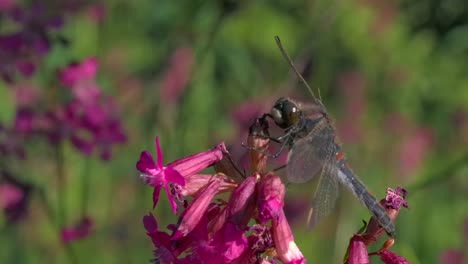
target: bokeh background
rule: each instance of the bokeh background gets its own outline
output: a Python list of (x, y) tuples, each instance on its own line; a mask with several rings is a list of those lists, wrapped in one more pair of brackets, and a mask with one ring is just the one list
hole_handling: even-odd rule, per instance
[[(153, 247), (142, 226), (142, 216), (152, 209), (151, 188), (141, 183), (134, 165), (144, 148), (153, 153), (155, 136), (159, 135), (165, 163), (180, 157), (209, 148), (224, 140), (235, 156), (241, 160), (247, 128), (253, 118), (268, 110), (279, 96), (290, 96), (307, 102), (312, 97), (292, 73), (272, 38), (278, 34), (298, 67), (314, 89), (319, 89), (336, 127), (349, 161), (354, 170), (378, 198), (383, 198), (387, 187), (401, 186), (407, 189), (410, 208), (402, 210), (396, 221), (397, 237), (393, 250), (413, 263), (467, 263), (468, 217), (468, 4), (461, 0), (391, 1), (342, 0), (288, 1), (176, 1), (124, 0), (90, 1), (79, 0), (47, 1), (0, 0), (0, 205), (3, 212), (0, 217), (0, 263), (147, 263), (152, 257)], [(288, 185), (286, 210), (294, 230), (296, 241), (309, 263), (341, 263), (349, 239), (369, 217), (368, 212), (346, 191), (341, 195), (334, 213), (325, 219), (311, 232), (305, 232), (305, 217), (314, 183), (300, 186)], [(176, 220), (166, 203), (161, 202), (154, 213), (163, 226)]]

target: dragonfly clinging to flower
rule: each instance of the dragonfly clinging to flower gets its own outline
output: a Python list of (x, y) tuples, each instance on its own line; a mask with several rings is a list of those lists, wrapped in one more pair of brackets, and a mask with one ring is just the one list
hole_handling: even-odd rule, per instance
[(370, 193), (362, 182), (357, 178), (348, 165), (340, 146), (336, 142), (336, 137), (333, 125), (320, 96), (316, 97), (306, 82), (297, 70), (288, 55), (284, 50), (278, 37), (276, 37), (277, 44), (298, 76), (311, 92), (314, 100), (309, 104), (302, 104), (284, 97), (277, 100), (269, 113), (265, 115), (270, 117), (280, 128), (284, 129), (284, 134), (276, 140), (290, 149), (286, 168), (288, 180), (293, 183), (302, 183), (312, 180), (315, 176), (320, 175), (319, 183), (314, 195), (311, 211), (307, 227), (312, 228), (321, 218), (331, 212), (337, 200), (339, 188), (339, 182), (346, 186), (361, 202), (371, 213), (379, 223), (390, 235), (394, 235), (395, 229), (384, 208), (380, 206), (375, 197)]

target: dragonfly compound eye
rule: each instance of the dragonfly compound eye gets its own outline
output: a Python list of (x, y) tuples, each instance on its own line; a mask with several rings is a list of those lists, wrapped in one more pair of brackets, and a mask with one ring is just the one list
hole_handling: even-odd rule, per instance
[(300, 115), (300, 111), (296, 104), (290, 100), (286, 98), (280, 98), (275, 104), (271, 110), (270, 114), (274, 121), (279, 127), (283, 128), (287, 128), (297, 123), (299, 119)]
[(282, 109), (278, 108), (276, 106), (272, 108), (270, 114), (276, 124), (280, 127), (282, 127), (283, 128), (288, 126), (286, 124), (285, 126), (285, 121), (283, 117), (283, 114)]

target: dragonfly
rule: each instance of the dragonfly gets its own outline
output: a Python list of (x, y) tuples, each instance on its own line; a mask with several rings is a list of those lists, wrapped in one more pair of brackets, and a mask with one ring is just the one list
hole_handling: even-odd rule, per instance
[(305, 183), (320, 175), (319, 182), (312, 201), (312, 206), (307, 225), (310, 230), (322, 218), (329, 214), (333, 209), (339, 194), (339, 182), (347, 187), (358, 200), (366, 207), (379, 223), (392, 237), (395, 233), (395, 229), (384, 208), (380, 206), (375, 197), (369, 192), (364, 184), (353, 172), (347, 162), (340, 146), (337, 142), (336, 134), (330, 117), (319, 95), (317, 97), (297, 69), (283, 47), (279, 38), (275, 37), (277, 43), (281, 51), (297, 75), (312, 94), (313, 101), (307, 105), (285, 97), (279, 98), (275, 103), (270, 112), (264, 115), (272, 119), (276, 125), (284, 130), (284, 134), (274, 140), (282, 144), (279, 153), (287, 146), (289, 150), (286, 171), (288, 181), (295, 183)]

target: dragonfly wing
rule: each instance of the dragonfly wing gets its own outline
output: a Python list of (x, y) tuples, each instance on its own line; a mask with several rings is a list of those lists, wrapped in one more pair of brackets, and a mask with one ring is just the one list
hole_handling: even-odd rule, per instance
[(310, 210), (308, 219), (307, 226), (309, 230), (318, 223), (320, 219), (328, 215), (333, 209), (337, 200), (339, 192), (339, 187), (338, 180), (336, 176), (337, 170), (333, 163), (331, 164), (327, 164), (322, 171), (319, 183), (315, 192), (312, 204), (312, 208)]
[(323, 165), (316, 152), (314, 148), (309, 143), (307, 138), (303, 138), (295, 142), (288, 155), (287, 170), (287, 177), (289, 182), (296, 183), (302, 183), (306, 182), (310, 180), (316, 175), (320, 172)]
[(322, 167), (330, 160), (334, 162), (335, 153), (334, 134), (332, 128), (323, 123), (318, 125), (306, 136), (295, 141), (288, 155), (287, 172), (287, 177), (290, 182), (295, 183), (303, 183), (310, 180), (321, 171)]

